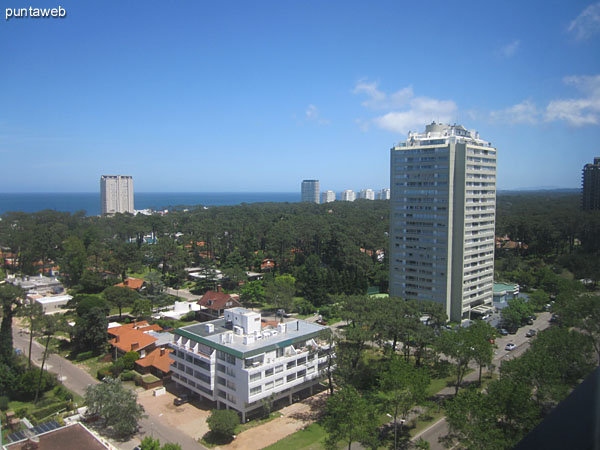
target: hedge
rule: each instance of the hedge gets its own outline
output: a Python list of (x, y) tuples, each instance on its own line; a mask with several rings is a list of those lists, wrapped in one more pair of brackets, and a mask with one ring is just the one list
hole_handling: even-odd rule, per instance
[(77, 361), (81, 361), (89, 359), (93, 357), (94, 356), (94, 352), (92, 351), (85, 351), (87, 352), (82, 352), (77, 355), (76, 359)]
[(31, 415), (38, 420), (44, 419), (44, 418), (49, 416), (57, 412), (67, 408), (69, 401), (61, 401), (63, 402), (55, 403), (43, 408), (41, 408), (32, 412)]

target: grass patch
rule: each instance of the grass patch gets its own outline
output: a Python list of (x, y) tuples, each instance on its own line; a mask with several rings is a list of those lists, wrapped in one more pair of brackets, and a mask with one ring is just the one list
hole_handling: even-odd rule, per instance
[[(427, 397), (432, 396), (436, 394), (440, 391), (448, 387), (454, 387), (454, 383), (456, 379), (456, 375), (451, 375), (446, 377), (440, 378), (436, 378), (432, 379), (427, 389)], [(474, 370), (469, 368), (465, 374), (465, 377)]]
[(98, 370), (109, 367), (113, 362), (102, 362), (100, 359), (106, 355), (101, 355), (99, 356), (94, 356), (86, 360), (80, 361), (76, 364), (81, 367), (93, 377), (96, 378)]
[(327, 436), (327, 432), (317, 423), (313, 423), (293, 434), (265, 448), (264, 450), (285, 450), (289, 449), (308, 450), (320, 450), (324, 448), (324, 442)]
[(284, 415), (278, 411), (270, 413), (269, 417), (265, 418), (252, 420), (244, 424), (239, 424), (235, 429), (235, 435), (239, 434), (251, 428), (264, 424)]
[(445, 412), (442, 408), (438, 413), (437, 409), (429, 410), (422, 414), (416, 419), (415, 426), (409, 430), (410, 437), (413, 437), (445, 416)]

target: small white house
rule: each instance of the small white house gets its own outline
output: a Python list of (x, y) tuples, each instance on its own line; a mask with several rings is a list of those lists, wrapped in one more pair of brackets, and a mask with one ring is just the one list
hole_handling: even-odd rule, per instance
[(68, 301), (72, 299), (72, 296), (68, 295), (60, 295), (56, 296), (49, 296), (33, 299), (42, 306), (45, 314), (49, 314), (63, 310)]

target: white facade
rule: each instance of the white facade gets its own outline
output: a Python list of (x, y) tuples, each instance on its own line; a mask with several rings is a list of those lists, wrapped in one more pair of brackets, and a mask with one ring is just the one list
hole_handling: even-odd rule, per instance
[(378, 199), (383, 200), (389, 200), (390, 198), (390, 188), (382, 188), (378, 193)]
[(346, 190), (342, 192), (341, 196), (341, 200), (344, 201), (355, 201), (356, 199), (356, 193), (352, 190)]
[(128, 213), (134, 214), (134, 204), (133, 181), (131, 176), (117, 175), (102, 175), (100, 181), (101, 203), (101, 210), (103, 215), (107, 214)]
[(33, 298), (34, 301), (41, 305), (44, 312), (46, 314), (57, 312), (62, 312), (63, 309), (72, 298), (72, 296), (68, 295), (60, 295), (56, 296), (50, 296), (37, 298)]
[(331, 190), (328, 190), (321, 193), (321, 203), (326, 203), (333, 202), (336, 200), (336, 196), (335, 192)]
[(319, 203), (320, 184), (319, 180), (303, 180), (301, 186), (301, 202), (308, 202)]
[(481, 305), (491, 305), (493, 298), (493, 280), (496, 180), (496, 149), (489, 143), (480, 139), (477, 132), (468, 130), (458, 125), (450, 126), (433, 123), (426, 127), (425, 133), (409, 133), (408, 140), (391, 149), (390, 295), (409, 299), (430, 300), (444, 304), (450, 320), (457, 321), (469, 318), (471, 309)]
[(373, 190), (371, 189), (361, 189), (361, 190), (359, 193), (359, 198), (361, 199), (374, 200), (375, 198), (375, 194)]
[(172, 359), (172, 379), (179, 386), (217, 403), (217, 408), (222, 407), (232, 408), (241, 413), (244, 422), (247, 414), (262, 407), (261, 400), (274, 394), (275, 400), (287, 397), (291, 403), (292, 394), (306, 389), (310, 389), (319, 382), (320, 373), (326, 368), (329, 349), (319, 343), (318, 335), (325, 327), (299, 320), (264, 327), (259, 314), (242, 308), (232, 308), (225, 311), (224, 318), (180, 328), (174, 331), (175, 339), (171, 346), (174, 351), (169, 355)]

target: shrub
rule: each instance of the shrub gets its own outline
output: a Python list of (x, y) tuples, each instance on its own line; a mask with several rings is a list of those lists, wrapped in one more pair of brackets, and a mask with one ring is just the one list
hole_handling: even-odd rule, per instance
[(97, 371), (97, 377), (101, 382), (105, 377), (110, 376), (111, 376), (111, 372), (110, 368), (102, 368)]
[(76, 358), (77, 361), (83, 361), (91, 358), (94, 356), (94, 352), (92, 351), (86, 351), (78, 354)]
[(309, 301), (304, 299), (296, 299), (294, 302), (294, 309), (300, 314), (305, 315), (313, 313), (316, 309), (313, 304)]
[(137, 374), (136, 372), (132, 370), (129, 370), (122, 373), (121, 372), (121, 377), (120, 377), (122, 381), (132, 381), (136, 378)]
[(190, 311), (181, 317), (180, 320), (185, 322), (194, 321), (196, 318), (196, 312), (194, 311)]
[(9, 398), (6, 396), (1, 396), (0, 399), (0, 410), (5, 411), (8, 409)]
[(58, 412), (62, 410), (67, 409), (68, 402), (64, 401), (63, 402), (55, 403), (42, 408), (36, 410), (32, 412), (32, 416), (37, 420), (41, 420)]
[(214, 433), (225, 437), (229, 437), (233, 436), (235, 428), (240, 422), (238, 414), (233, 410), (212, 410), (207, 422), (209, 429)]
[(134, 369), (135, 363), (139, 358), (140, 360), (140, 355), (138, 352), (134, 351), (129, 351), (118, 360), (121, 361), (124, 370), (130, 370)]

